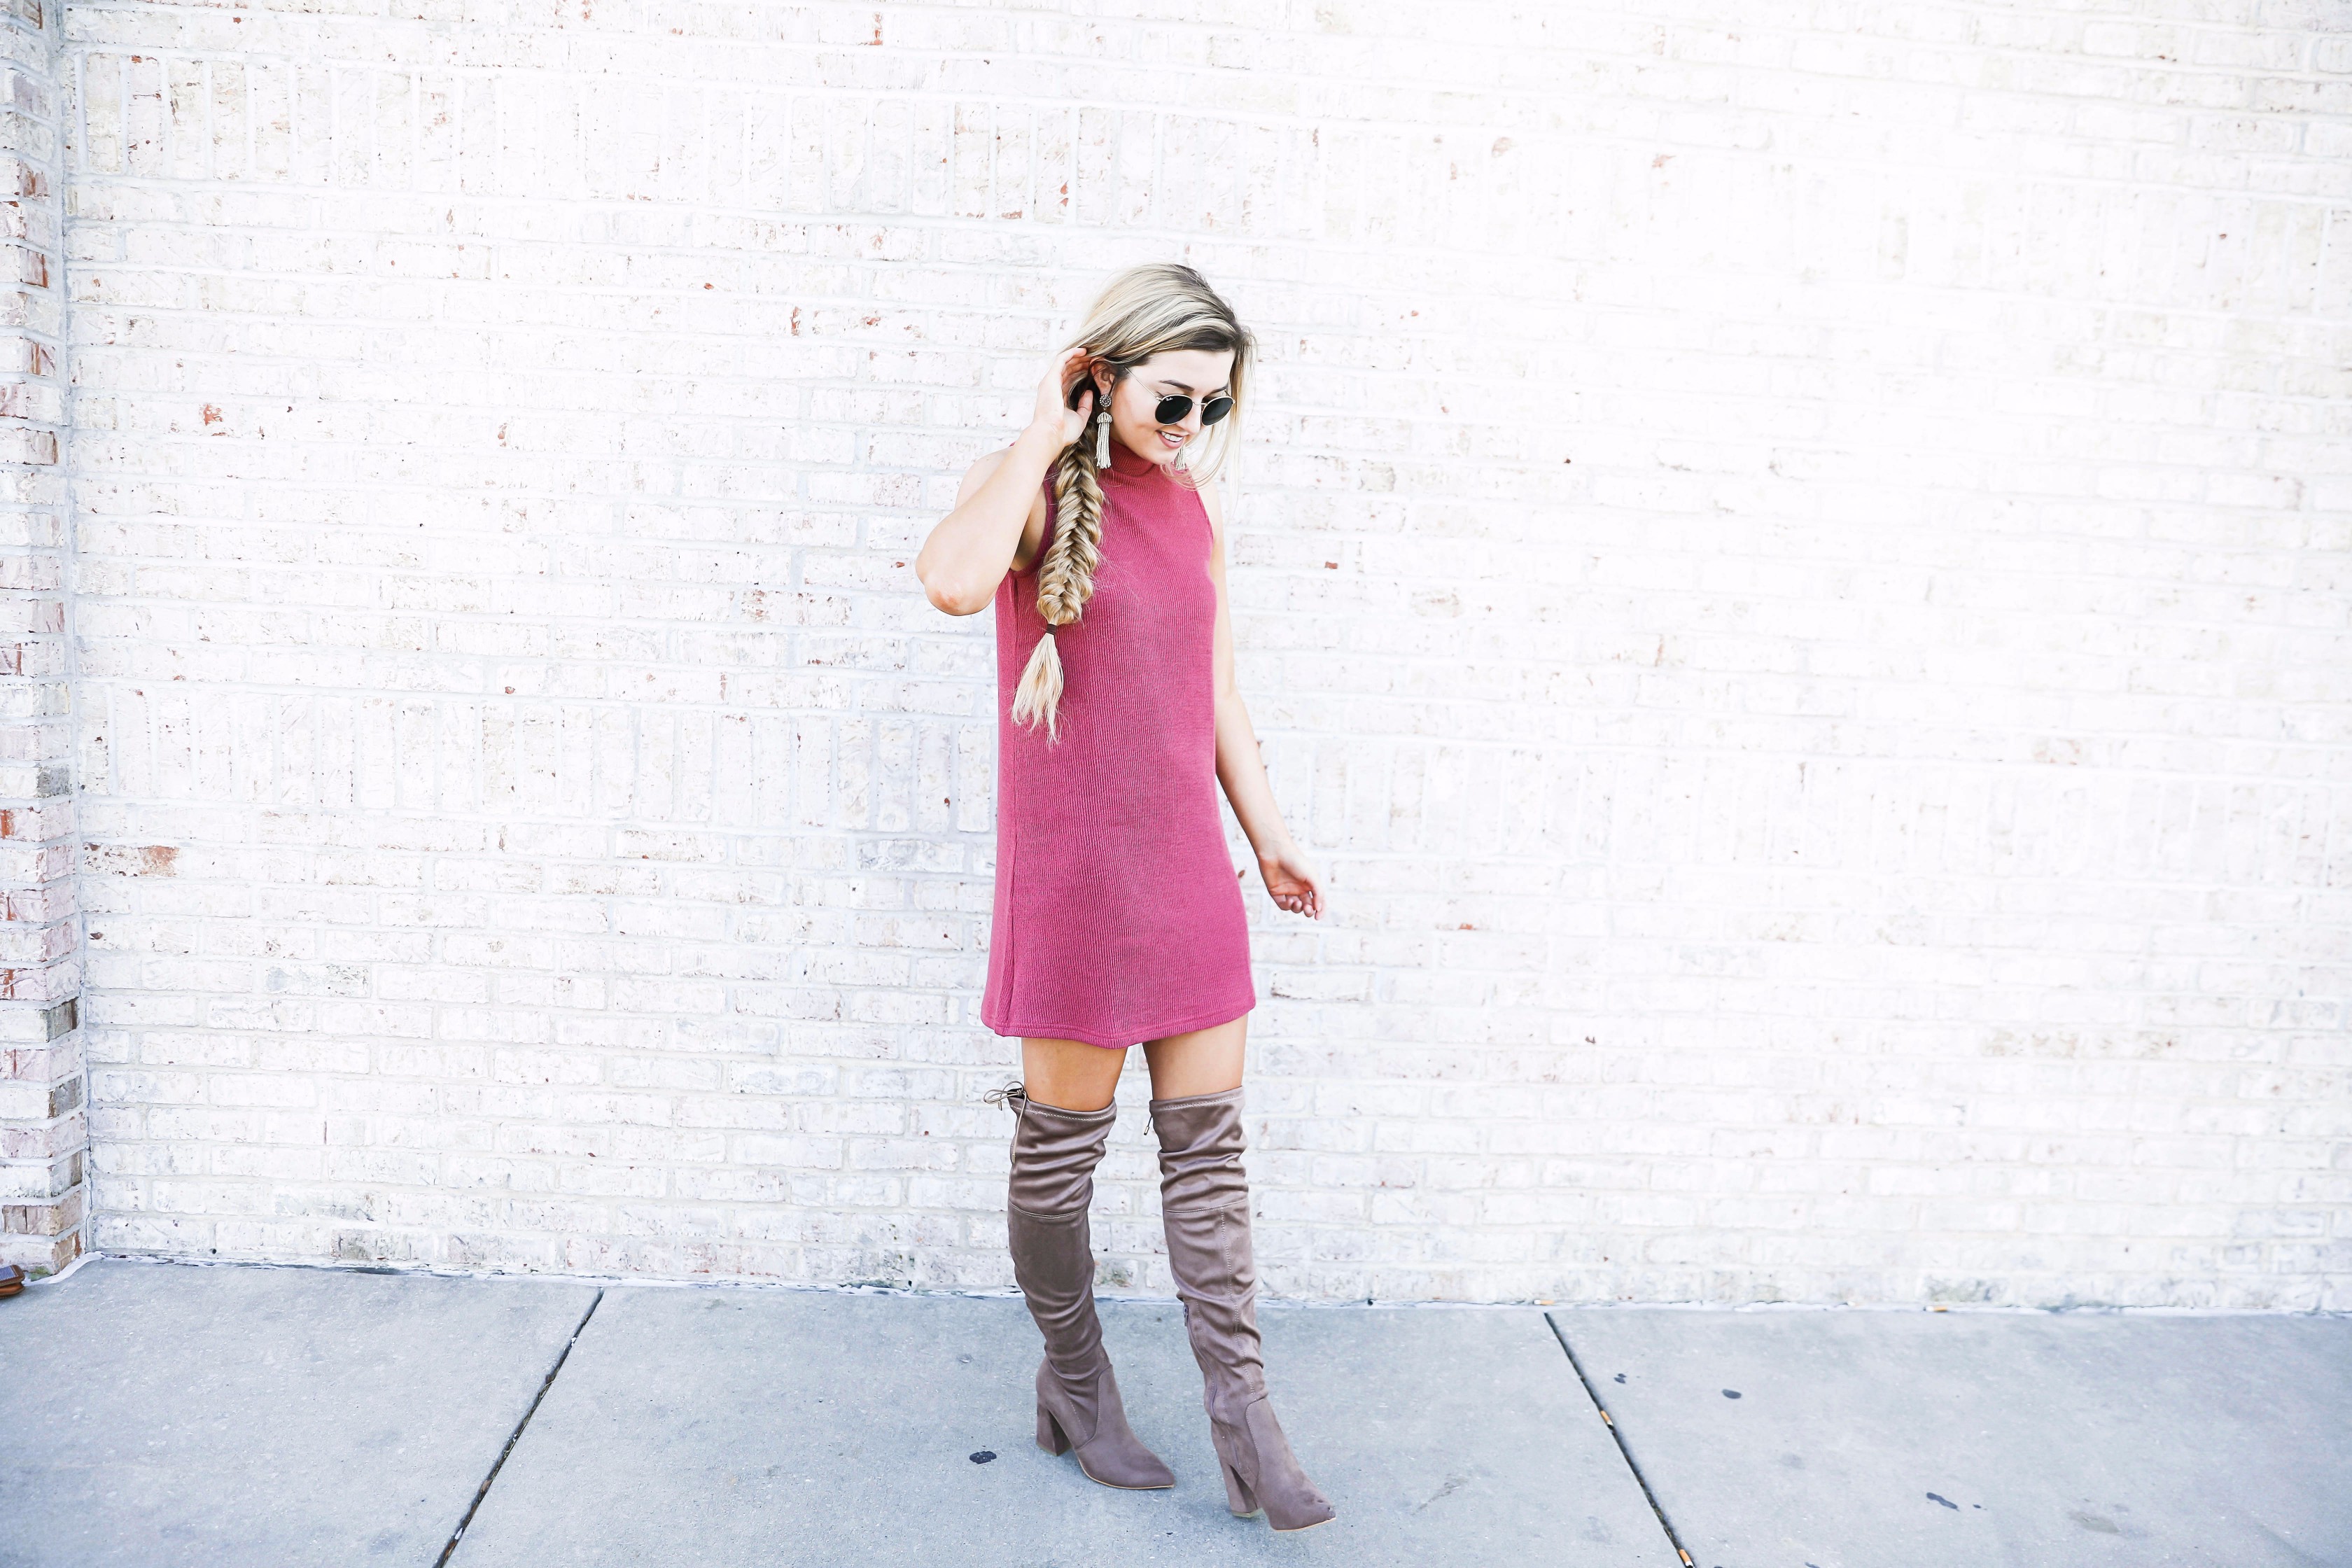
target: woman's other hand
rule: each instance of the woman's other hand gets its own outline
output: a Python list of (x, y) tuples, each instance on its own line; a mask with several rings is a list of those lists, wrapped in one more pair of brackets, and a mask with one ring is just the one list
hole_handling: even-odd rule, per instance
[(1096, 394), (1091, 384), (1081, 395), (1079, 406), (1073, 410), (1066, 401), (1071, 386), (1087, 374), (1087, 355), (1083, 348), (1073, 348), (1056, 357), (1039, 385), (1033, 426), (1055, 429), (1057, 437), (1056, 451), (1081, 438), (1092, 416)]
[(1274, 902), (1283, 910), (1319, 920), (1321, 908), (1318, 879), (1315, 871), (1294, 843), (1257, 858), (1262, 878)]

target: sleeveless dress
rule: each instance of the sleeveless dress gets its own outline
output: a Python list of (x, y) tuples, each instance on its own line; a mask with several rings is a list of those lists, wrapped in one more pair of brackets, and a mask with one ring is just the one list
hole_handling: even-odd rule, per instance
[[(1059, 739), (1049, 743), (1044, 725), (1015, 724), (1009, 714), (1013, 692), (1045, 625), (1036, 608), (1037, 570), (1009, 574), (994, 596), (998, 671), (998, 847), (983, 1023), (1000, 1036), (1073, 1038), (1111, 1049), (1226, 1022), (1255, 1006), (1244, 904), (1220, 819), (1213, 728), (1214, 585), (1208, 574), (1212, 529), (1198, 494), (1114, 438), (1112, 468), (1099, 473), (1105, 499), (1100, 564), (1079, 619), (1055, 632), (1066, 683), (1058, 706)], [(1056, 526), (1050, 489), (1045, 542)]]

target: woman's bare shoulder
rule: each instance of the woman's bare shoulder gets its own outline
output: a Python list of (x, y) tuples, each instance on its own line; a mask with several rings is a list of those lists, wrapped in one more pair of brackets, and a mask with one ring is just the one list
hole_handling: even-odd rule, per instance
[(960, 484), (957, 499), (959, 504), (982, 487), (1003, 465), (1010, 456), (1012, 448), (1008, 446), (985, 452), (968, 468)]
[(1224, 522), (1222, 496), (1217, 479), (1212, 478), (1199, 484), (1196, 490), (1199, 500), (1214, 532), (1222, 537)]
[[(1042, 485), (1032, 499), (1009, 570), (1017, 574), (1031, 569), (1042, 542), (1042, 535), (1047, 517), (1047, 488)], [(959, 507), (982, 488), (1011, 457), (1013, 448), (1009, 446), (984, 453), (971, 465), (959, 487), (956, 502)]]
[[(983, 454), (970, 466), (959, 486), (956, 503), (960, 505), (982, 487), (1000, 469), (1012, 455), (1012, 447), (1008, 446)], [(1045, 512), (1046, 492), (1050, 486), (1050, 473), (1047, 484), (1041, 486), (1030, 507), (1032, 521), (1042, 519)]]

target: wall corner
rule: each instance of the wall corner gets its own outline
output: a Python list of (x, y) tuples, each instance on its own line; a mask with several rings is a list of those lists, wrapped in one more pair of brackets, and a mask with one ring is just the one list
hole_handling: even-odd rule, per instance
[(0, 0), (0, 1261), (38, 1274), (62, 1268), (85, 1248), (89, 1186), (87, 1079), (79, 1008), (83, 939), (74, 879), (73, 716), (67, 613), (70, 522), (66, 498), (65, 299), (62, 243), (63, 111), (61, 6), (38, 0)]

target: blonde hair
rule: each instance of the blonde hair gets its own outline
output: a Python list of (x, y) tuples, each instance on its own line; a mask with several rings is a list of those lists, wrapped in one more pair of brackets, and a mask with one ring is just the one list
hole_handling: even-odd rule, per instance
[[(1234, 410), (1184, 448), (1183, 481), (1196, 489), (1220, 469), (1236, 440), (1246, 370), (1255, 342), (1230, 307), (1194, 269), (1177, 264), (1150, 264), (1130, 268), (1114, 278), (1095, 300), (1069, 347), (1087, 353), (1111, 368), (1114, 390), (1133, 368), (1158, 353), (1192, 350), (1234, 353), (1227, 390)], [(1076, 621), (1093, 591), (1093, 578), (1100, 562), (1103, 495), (1090, 443), (1085, 433), (1058, 458), (1054, 472), (1056, 529), (1041, 563), (1036, 598), (1047, 627), (1020, 677), (1011, 709), (1014, 722), (1046, 725), (1049, 741), (1058, 739), (1057, 709), (1065, 683), (1054, 628)], [(1108, 402), (1098, 391), (1095, 403), (1097, 414)], [(1192, 455), (1195, 444), (1204, 448), (1199, 460)]]

